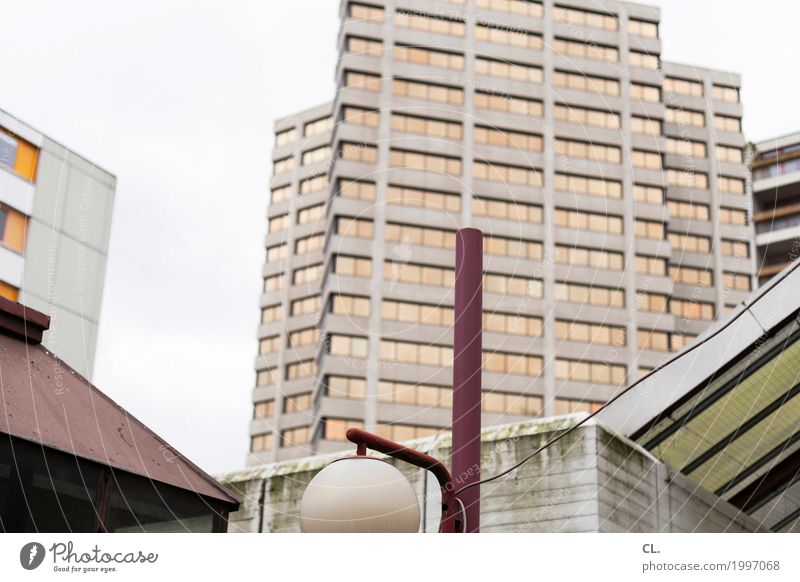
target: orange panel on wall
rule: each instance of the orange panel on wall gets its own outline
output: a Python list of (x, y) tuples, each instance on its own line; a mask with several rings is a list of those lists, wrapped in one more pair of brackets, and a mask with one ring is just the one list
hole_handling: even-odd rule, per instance
[(2, 241), (5, 245), (18, 251), (23, 252), (25, 247), (25, 241), (28, 217), (10, 208), (2, 207), (2, 209), (7, 214), (6, 218), (5, 231), (0, 234)]
[(16, 151), (13, 166), (14, 171), (23, 177), (31, 181), (35, 181), (37, 169), (39, 149), (35, 146), (4, 128), (0, 126), (0, 131), (9, 136), (17, 142)]
[(17, 288), (2, 281), (0, 281), (0, 296), (4, 297), (13, 301), (18, 301), (18, 294), (19, 290)]

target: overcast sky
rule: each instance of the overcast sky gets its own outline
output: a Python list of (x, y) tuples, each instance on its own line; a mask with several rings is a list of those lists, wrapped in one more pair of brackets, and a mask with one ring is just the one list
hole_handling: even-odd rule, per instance
[[(139, 0), (135, 2), (1, 0), (4, 58), (0, 60), (0, 107), (117, 175), (118, 183), (94, 383), (201, 466), (214, 473), (242, 467), (246, 453), (257, 327), (273, 119), (332, 98), (339, 0), (245, 1), (212, 3)], [(666, 0), (652, 3), (662, 7), (663, 58), (742, 73), (746, 137), (754, 141), (800, 129), (800, 88), (794, 46), (799, 10), (791, 0), (754, 2)]]

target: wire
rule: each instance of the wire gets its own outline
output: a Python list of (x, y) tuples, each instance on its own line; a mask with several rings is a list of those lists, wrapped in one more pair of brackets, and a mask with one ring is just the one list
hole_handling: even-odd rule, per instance
[(697, 349), (718, 335), (730, 326), (759, 301), (772, 289), (785, 279), (800, 266), (800, 261), (797, 261), (771, 285), (763, 290), (747, 307), (738, 313), (713, 333), (702, 340), (692, 345), (684, 351), (674, 355), (671, 359), (658, 366), (626, 388), (598, 409), (564, 431), (554, 437), (514, 465), (493, 476), (466, 485), (455, 491), (456, 496), (466, 490), (498, 479), (512, 472), (546, 449), (589, 421), (645, 380), (680, 358)]
[(463, 501), (457, 497), (455, 499), (459, 504), (461, 508), (462, 526), (462, 533), (467, 533), (467, 517), (465, 507)]

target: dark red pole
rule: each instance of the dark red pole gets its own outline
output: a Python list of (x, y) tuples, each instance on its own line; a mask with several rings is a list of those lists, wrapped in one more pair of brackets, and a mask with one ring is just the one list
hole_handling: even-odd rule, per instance
[[(474, 228), (464, 228), (457, 232), (456, 243), (453, 385), (452, 437), (451, 474), (457, 490), (480, 479), (480, 467), (482, 336), (482, 301), (483, 253), (482, 232)], [(472, 487), (456, 496), (465, 506), (466, 532), (479, 532), (480, 502), (480, 487)]]

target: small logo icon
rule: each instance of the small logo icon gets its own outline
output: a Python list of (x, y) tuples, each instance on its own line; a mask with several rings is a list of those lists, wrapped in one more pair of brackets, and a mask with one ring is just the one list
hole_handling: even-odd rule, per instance
[(44, 559), (46, 552), (44, 546), (37, 542), (30, 542), (23, 546), (20, 552), (20, 562), (23, 568), (27, 570), (33, 570), (40, 566)]

